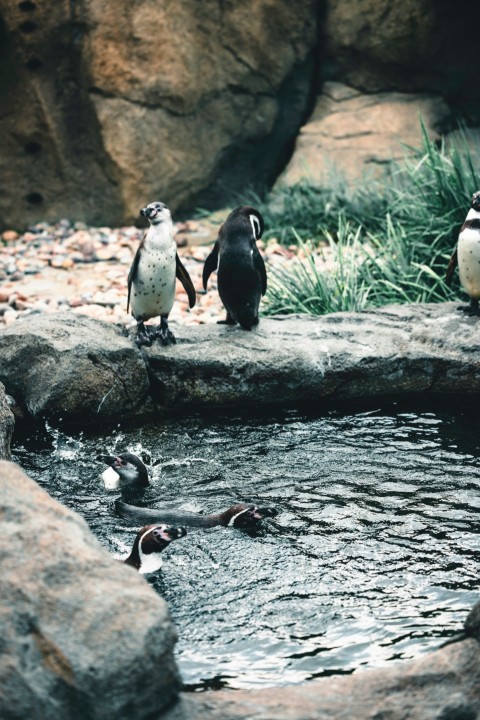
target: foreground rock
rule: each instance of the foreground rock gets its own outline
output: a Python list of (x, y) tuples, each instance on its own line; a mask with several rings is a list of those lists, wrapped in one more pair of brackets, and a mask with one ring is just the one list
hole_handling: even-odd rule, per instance
[(0, 460), (10, 460), (10, 441), (12, 436), (14, 424), (14, 417), (8, 405), (5, 396), (4, 387), (0, 382)]
[(4, 329), (0, 337), (0, 381), (3, 377), (11, 395), (33, 417), (42, 416), (72, 418), (88, 417), (93, 421), (133, 416), (143, 411), (149, 392), (147, 372), (140, 353), (120, 327), (67, 312), (48, 316), (38, 316), (23, 319)]
[(220, 407), (277, 407), (309, 405), (320, 411), (331, 401), (407, 394), (428, 395), (449, 393), (477, 396), (480, 392), (480, 339), (478, 319), (467, 317), (457, 311), (454, 303), (394, 306), (358, 313), (339, 313), (317, 318), (307, 316), (263, 318), (258, 328), (250, 333), (240, 329), (213, 324), (201, 326), (172, 326), (177, 338), (177, 345), (165, 348), (158, 344), (141, 352), (135, 347), (133, 333), (126, 337), (118, 326), (67, 313), (18, 320), (0, 332), (0, 381), (30, 415), (85, 421), (112, 420), (153, 412), (154, 406), (162, 412)]
[(423, 119), (429, 137), (436, 141), (449, 126), (450, 112), (446, 104), (439, 96), (393, 92), (374, 94), (365, 94), (351, 87), (337, 83), (329, 82), (324, 85), (323, 94), (318, 98), (314, 112), (298, 136), (293, 156), (277, 183), (279, 187), (289, 186), (304, 180), (311, 184), (328, 189), (332, 186), (332, 179), (338, 176), (349, 183), (354, 183), (366, 176), (382, 179), (407, 153), (406, 146), (416, 148), (422, 146), (422, 133), (419, 117)]
[(365, 720), (474, 720), (480, 716), (480, 645), (477, 640), (469, 639), (425, 656), (416, 661), (396, 664), (392, 667), (360, 672), (348, 677), (331, 677), (297, 686), (253, 691), (221, 692), (184, 695), (176, 706), (164, 716), (164, 720), (272, 720)]
[(2, 629), (2, 652), (0, 656), (0, 718), (18, 718), (104, 720), (147, 718), (159, 713), (176, 696), (179, 679), (172, 655), (175, 633), (165, 604), (133, 570), (114, 560), (102, 548), (79, 517), (52, 499), (13, 464), (0, 461), (0, 516), (3, 524), (0, 539), (0, 619)]

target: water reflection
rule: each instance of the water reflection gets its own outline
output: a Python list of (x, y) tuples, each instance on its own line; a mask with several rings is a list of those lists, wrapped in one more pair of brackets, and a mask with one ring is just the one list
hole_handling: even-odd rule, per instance
[(176, 654), (186, 685), (193, 690), (293, 683), (320, 676), (343, 673), (412, 657), (433, 647), (456, 630), (477, 598), (478, 584), (480, 512), (479, 426), (475, 419), (438, 413), (385, 412), (378, 411), (343, 415), (333, 412), (318, 419), (291, 412), (280, 417), (259, 419), (231, 418), (174, 420), (129, 431), (118, 428), (104, 437), (70, 436), (50, 428), (29, 437), (14, 449), (16, 460), (53, 495), (82, 514), (104, 545), (117, 556), (125, 555), (135, 533), (113, 514), (111, 497), (105, 495), (98, 482), (99, 465), (95, 459), (99, 452), (132, 451), (148, 461), (155, 494), (167, 506), (214, 513), (238, 500), (276, 506), (280, 513), (259, 532), (248, 534), (229, 529), (192, 530), (186, 540), (169, 546), (162, 574), (149, 581), (167, 599), (181, 635)]

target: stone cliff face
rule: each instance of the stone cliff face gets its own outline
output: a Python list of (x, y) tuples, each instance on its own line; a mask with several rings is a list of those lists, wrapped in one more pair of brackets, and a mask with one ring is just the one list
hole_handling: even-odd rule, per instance
[(478, 59), (477, 29), (480, 18), (480, 6), (467, 0), (451, 3), (443, 3), (436, 0), (327, 0), (323, 31), (325, 71), (329, 79), (348, 84), (366, 92), (398, 91), (403, 92), (432, 92), (443, 96), (464, 112), (470, 112), (478, 118), (480, 94), (475, 76)]
[(84, 0), (56, 2), (53, 8), (39, 3), (0, 0), (0, 43), (3, 48), (0, 60), (0, 122), (4, 140), (0, 165), (4, 191), (0, 195), (0, 225), (24, 226), (33, 220), (58, 218), (61, 214), (99, 224), (133, 221), (144, 203), (160, 197), (175, 210), (201, 203), (221, 203), (233, 191), (272, 183), (305, 116), (312, 84), (313, 52), (316, 35), (316, 1), (252, 0), (240, 3), (211, 0), (156, 3), (146, 0)]
[(479, 115), (480, 86), (475, 81), (478, 47), (474, 34), (480, 18), (480, 8), (461, 0), (454, 5), (426, 0), (299, 0), (193, 1), (60, 0), (52, 5), (28, 0), (0, 0), (0, 115), (1, 155), (0, 226), (24, 227), (34, 221), (65, 216), (98, 224), (131, 222), (145, 202), (161, 197), (174, 211), (223, 204), (237, 191), (271, 185), (286, 163), (299, 130), (313, 108), (322, 81), (335, 81), (365, 93), (402, 92), (410, 95), (415, 93), (432, 94), (473, 120)]

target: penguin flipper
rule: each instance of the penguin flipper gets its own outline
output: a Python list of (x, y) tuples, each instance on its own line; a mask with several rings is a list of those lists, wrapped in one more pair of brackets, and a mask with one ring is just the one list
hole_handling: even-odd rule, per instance
[(262, 256), (259, 251), (255, 248), (253, 256), (254, 264), (256, 269), (259, 274), (261, 279), (262, 291), (262, 296), (265, 295), (267, 288), (267, 277), (265, 264)]
[(177, 252), (176, 254), (176, 276), (182, 284), (187, 294), (189, 301), (189, 307), (193, 308), (196, 302), (196, 292), (188, 272), (182, 263)]
[(219, 245), (217, 240), (211, 252), (207, 257), (205, 261), (202, 277), (203, 281), (203, 285), (205, 292), (207, 289), (207, 283), (210, 276), (212, 272), (216, 270), (218, 265), (218, 257)]
[(458, 263), (458, 252), (457, 248), (456, 248), (450, 259), (447, 269), (445, 281), (447, 285), (450, 285), (452, 280), (453, 274)]
[(128, 313), (130, 303), (131, 287), (136, 277), (140, 258), (140, 254), (143, 241), (138, 248), (131, 266), (128, 276), (127, 284), (128, 284), (127, 309)]

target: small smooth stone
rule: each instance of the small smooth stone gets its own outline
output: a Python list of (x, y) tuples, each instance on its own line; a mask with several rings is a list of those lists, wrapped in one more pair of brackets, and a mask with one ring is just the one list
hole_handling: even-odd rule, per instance
[(19, 234), (16, 231), (12, 230), (7, 230), (2, 233), (2, 240), (5, 242), (10, 243), (8, 242), (13, 242), (19, 238)]

